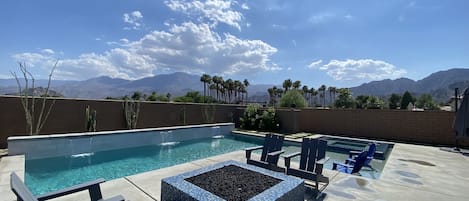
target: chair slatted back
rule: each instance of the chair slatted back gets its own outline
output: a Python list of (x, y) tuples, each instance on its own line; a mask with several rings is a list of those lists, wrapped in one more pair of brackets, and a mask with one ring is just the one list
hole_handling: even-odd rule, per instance
[(300, 160), (300, 169), (312, 172), (314, 171), (316, 161), (325, 158), (326, 155), (327, 141), (317, 139), (307, 138), (303, 138), (302, 145)]
[(267, 157), (267, 154), (271, 152), (279, 151), (282, 149), (284, 138), (284, 136), (277, 135), (271, 134), (267, 134), (265, 137), (264, 143), (261, 155), (261, 161), (267, 162), (275, 164), (278, 162), (279, 158), (279, 156), (271, 157)]
[(364, 165), (367, 158), (368, 152), (369, 151), (364, 151), (360, 153), (355, 160), (354, 166), (351, 173), (355, 173), (359, 172)]
[(317, 143), (317, 139), (305, 138), (303, 138), (301, 146), (300, 167), (300, 169), (310, 171), (314, 170), (314, 166), (316, 159)]
[(10, 183), (12, 191), (14, 192), (17, 197), (18, 201), (37, 201), (37, 200), (30, 191), (16, 174), (16, 173), (13, 172), (10, 176)]

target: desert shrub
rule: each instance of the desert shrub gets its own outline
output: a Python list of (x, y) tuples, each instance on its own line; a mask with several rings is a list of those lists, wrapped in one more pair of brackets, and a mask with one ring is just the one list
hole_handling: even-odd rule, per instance
[(289, 90), (281, 97), (280, 102), (280, 106), (283, 107), (287, 107), (302, 108), (307, 106), (306, 101), (302, 94), (297, 90)]
[(241, 128), (246, 129), (256, 130), (269, 131), (274, 131), (278, 130), (279, 124), (278, 117), (276, 113), (274, 108), (272, 107), (265, 110), (264, 111), (260, 110), (260, 106), (257, 104), (251, 104), (247, 106), (243, 115), (240, 119), (241, 124)]
[(246, 129), (258, 129), (259, 125), (260, 118), (258, 113), (260, 106), (257, 104), (249, 104), (246, 108), (244, 112), (243, 117), (240, 118), (241, 128)]
[(277, 114), (274, 108), (275, 107), (271, 107), (266, 110), (263, 111), (260, 119), (259, 128), (260, 130), (269, 131), (277, 131), (279, 127), (279, 123)]

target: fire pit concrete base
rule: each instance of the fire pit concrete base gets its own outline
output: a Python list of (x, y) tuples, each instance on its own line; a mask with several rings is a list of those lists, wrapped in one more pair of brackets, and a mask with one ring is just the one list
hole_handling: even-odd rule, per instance
[(161, 201), (168, 201), (191, 200), (224, 200), (224, 199), (185, 180), (186, 179), (218, 169), (226, 166), (233, 165), (272, 177), (281, 180), (281, 182), (253, 197), (248, 200), (252, 201), (263, 200), (286, 200), (284, 201), (304, 200), (304, 196), (305, 188), (303, 180), (295, 177), (288, 176), (282, 173), (275, 172), (254, 166), (234, 161), (228, 161), (220, 163), (171, 177), (166, 178), (162, 180), (161, 195)]

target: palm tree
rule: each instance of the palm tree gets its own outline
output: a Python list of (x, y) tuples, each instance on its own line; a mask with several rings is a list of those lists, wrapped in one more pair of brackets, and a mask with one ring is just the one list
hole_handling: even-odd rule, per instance
[(267, 90), (270, 98), (270, 102), (269, 100), (270, 105), (273, 105), (271, 106), (275, 105), (274, 102), (276, 89), (274, 88), (275, 86), (271, 88), (267, 88), (269, 89)]
[(232, 93), (234, 88), (234, 83), (232, 79), (229, 79), (224, 82), (224, 87), (228, 96), (228, 102), (231, 103), (231, 102)]
[(239, 88), (239, 93), (241, 96), (241, 102), (244, 102), (244, 95), (246, 92), (246, 88), (244, 84), (241, 84)]
[(321, 87), (317, 90), (321, 92), (320, 97), (321, 99), (322, 97), (322, 107), (325, 108), (325, 92), (327, 87), (325, 85), (321, 85)]
[(211, 76), (207, 74), (203, 74), (200, 79), (200, 81), (204, 83), (204, 97), (203, 102), (205, 102), (206, 93), (206, 89), (207, 85), (211, 82)]
[[(213, 84), (210, 84), (209, 88), (210, 90), (208, 91), (213, 92), (214, 90), (217, 91), (217, 95), (218, 93), (217, 85), (215, 83), (211, 83)], [(213, 93), (210, 93), (210, 95), (213, 99)]]
[(308, 100), (309, 100), (308, 93), (309, 95), (309, 90), (307, 85), (304, 85), (302, 88), (302, 92), (305, 99)]
[(329, 87), (329, 91), (331, 98), (332, 105), (334, 105), (336, 97), (336, 94), (338, 90), (336, 87)]
[(237, 80), (235, 80), (233, 86), (234, 84), (233, 88), (234, 92), (234, 100), (235, 102), (239, 101), (240, 89), (242, 84), (241, 81)]
[(279, 101), (277, 99), (279, 99), (281, 98), (284, 93), (287, 93), (281, 88), (276, 88), (276, 96), (277, 98), (276, 101)]
[(301, 85), (301, 81), (297, 80), (298, 81), (295, 81), (292, 85), (294, 89), (298, 90), (299, 89)]
[(312, 87), (311, 87), (309, 92), (311, 97), (310, 100), (312, 106), (315, 106), (316, 104), (316, 95), (318, 94), (317, 90), (316, 90)]
[(328, 88), (330, 99), (331, 104), (332, 106), (334, 102), (333, 98), (333, 94), (335, 94), (336, 88), (337, 87), (329, 86)]
[(287, 92), (290, 87), (292, 87), (292, 83), (291, 79), (288, 79), (284, 81), (283, 84), (283, 88), (285, 89), (284, 92)]
[(248, 80), (246, 79), (244, 79), (243, 83), (245, 87), (245, 91), (246, 101), (248, 100), (248, 93), (247, 88), (250, 84)]

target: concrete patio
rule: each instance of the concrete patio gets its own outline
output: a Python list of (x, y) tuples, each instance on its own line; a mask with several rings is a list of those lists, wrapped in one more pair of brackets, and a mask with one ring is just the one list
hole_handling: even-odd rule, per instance
[[(465, 190), (469, 184), (469, 157), (456, 153), (445, 152), (436, 147), (396, 143), (390, 155), (380, 178), (375, 180), (357, 176), (343, 174), (330, 170), (325, 170), (325, 175), (330, 177), (330, 183), (324, 191), (325, 196), (321, 196), (320, 200), (421, 200), (469, 200), (469, 195)], [(230, 159), (245, 162), (244, 151), (233, 152), (157, 170), (142, 173), (108, 181), (101, 185), (104, 198), (120, 194), (128, 200), (160, 200), (161, 179)], [(16, 200), (9, 186), (9, 174), (13, 171), (24, 177), (24, 156), (1, 157), (0, 166), (0, 201), (11, 201)], [(53, 200), (87, 200), (88, 196), (86, 192), (81, 192)], [(306, 195), (304, 200), (313, 200), (310, 195)], [(283, 160), (278, 163), (283, 165)]]

